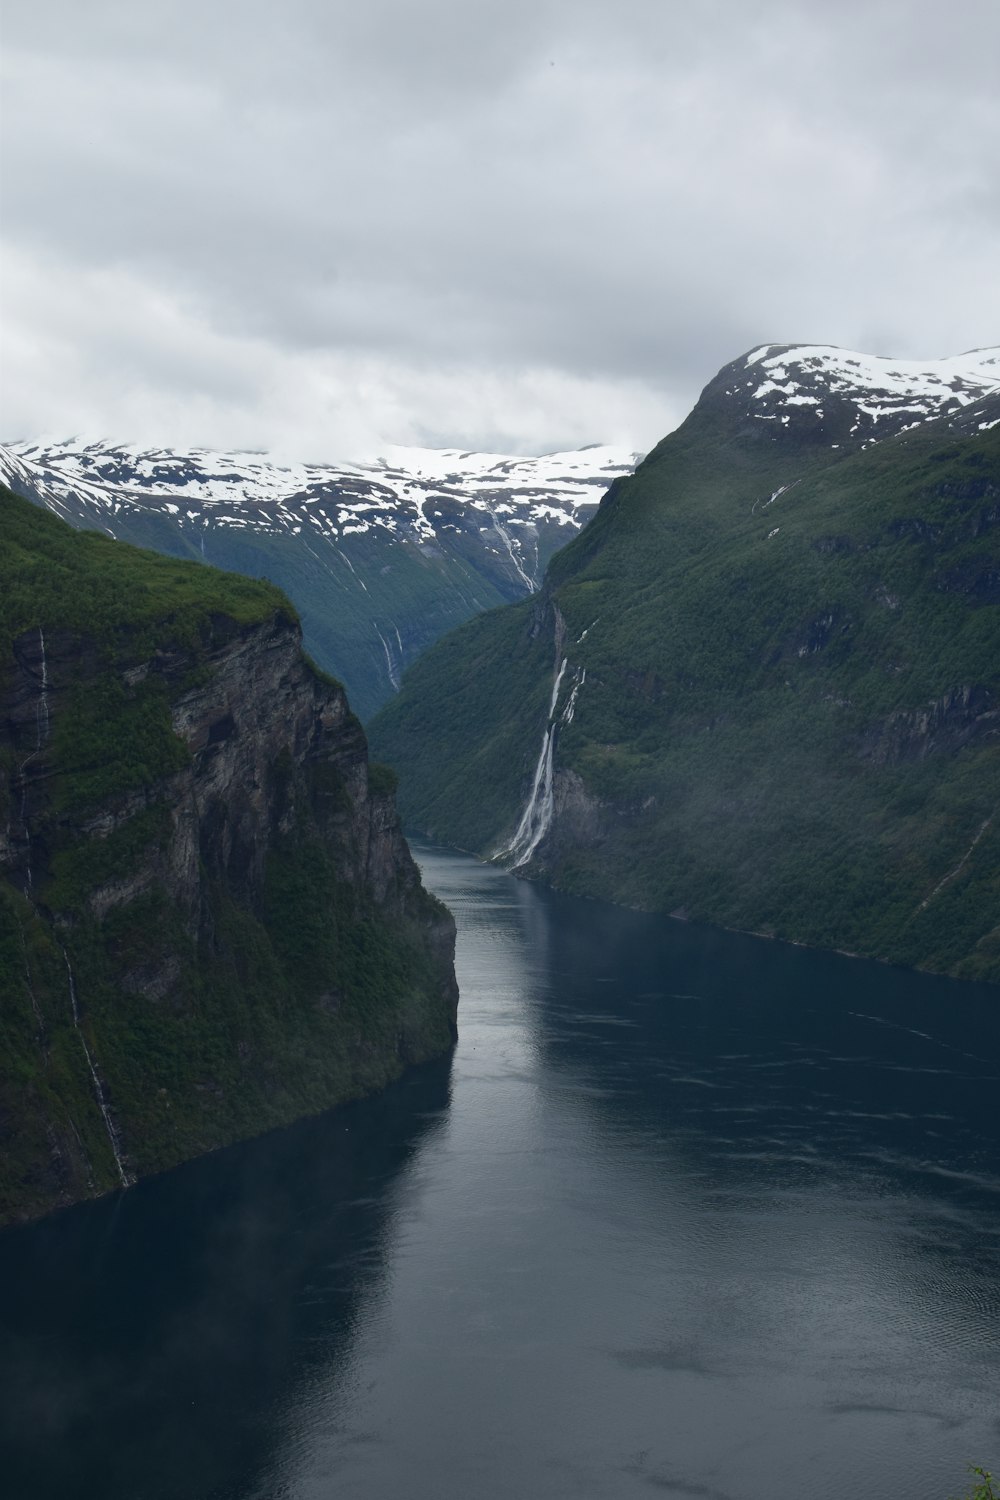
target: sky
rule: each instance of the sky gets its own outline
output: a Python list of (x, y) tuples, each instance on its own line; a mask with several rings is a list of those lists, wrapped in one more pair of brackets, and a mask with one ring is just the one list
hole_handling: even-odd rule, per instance
[(251, 448), (311, 461), (372, 457), (390, 442), (532, 454), (606, 441), (644, 451), (680, 422), (717, 368), (760, 342), (822, 342), (905, 358), (936, 357), (1000, 341), (1000, 9), (995, 0), (965, 0), (961, 6), (893, 0), (468, 0), (5, 0), (2, 32), (3, 144), (0, 162), (0, 312), (5, 330), (0, 375), (0, 437), (88, 434), (158, 445)]

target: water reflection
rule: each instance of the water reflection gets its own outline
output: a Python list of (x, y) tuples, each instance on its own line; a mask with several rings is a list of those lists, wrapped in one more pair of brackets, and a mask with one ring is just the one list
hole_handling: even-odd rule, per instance
[(380, 1098), (213, 1155), (141, 1184), (124, 1196), (68, 1210), (34, 1226), (1, 1234), (0, 1446), (5, 1496), (161, 1500), (241, 1494), (284, 1436), (286, 1414), (322, 1371), (335, 1366), (348, 1382), (356, 1329), (377, 1320), (393, 1237), (394, 1191), (419, 1145), (439, 1128), (448, 1103), (450, 1060), (417, 1071)]
[(449, 1083), (447, 1068), (414, 1075), (390, 1095), (143, 1185), (118, 1209), (100, 1204), (0, 1240), (0, 1284), (20, 1289), (0, 1379), (21, 1484), (36, 1464), (46, 1480), (24, 1494), (206, 1500), (482, 1500), (668, 1494), (734, 1500), (938, 1499), (961, 1488), (965, 1461), (995, 1462), (1000, 1445), (1000, 1129), (995, 1108), (999, 1051), (997, 993), (565, 899), (448, 851), (421, 849), (427, 879), (459, 921), (460, 1041)]

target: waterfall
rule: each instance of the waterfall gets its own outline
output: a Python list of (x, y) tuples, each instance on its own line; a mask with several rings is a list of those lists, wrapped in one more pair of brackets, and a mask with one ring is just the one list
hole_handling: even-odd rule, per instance
[(388, 673), (391, 685), (395, 691), (398, 691), (400, 686), (400, 678), (390, 650), (389, 646), (381, 632), (376, 625), (374, 627), (385, 652)]
[(123, 1165), (118, 1134), (105, 1100), (103, 1087), (100, 1080), (80, 1022), (74, 974), (66, 950), (62, 949), (68, 977), (69, 991), (73, 1023), (79, 1037), (89, 1070), (96, 1098), (104, 1123), (122, 1186), (127, 1187), (131, 1184)]
[(537, 586), (535, 582), (526, 572), (515, 552), (513, 540), (494, 511), (489, 510), (494, 528), (507, 549), (510, 559), (519, 577), (526, 587), (529, 593), (535, 592)]
[(586, 679), (586, 668), (575, 670), (572, 688), (565, 708), (561, 716), (561, 722), (568, 724), (572, 723), (575, 713), (576, 703), (579, 692)]
[(517, 869), (527, 864), (550, 827), (553, 813), (553, 761), (556, 733), (555, 715), (561, 683), (567, 666), (567, 657), (563, 659), (555, 675), (548, 716), (530, 793), (521, 818), (511, 843), (494, 857), (499, 860), (514, 856), (510, 868)]
[(43, 628), (39, 625), (39, 643), (41, 659), (41, 690), (36, 708), (37, 743), (36, 750), (40, 750), (49, 732), (50, 719), (48, 699), (48, 691), (49, 683), (47, 667), (47, 661)]
[(39, 626), (38, 632), (41, 663), (41, 688), (35, 705), (36, 729), (36, 744), (20, 766), (19, 775), (21, 782), (21, 821), (27, 845), (26, 879), (25, 892), (31, 891), (33, 880), (30, 835), (28, 828), (28, 785), (27, 768), (40, 754), (49, 736), (50, 729), (49, 684), (43, 627)]

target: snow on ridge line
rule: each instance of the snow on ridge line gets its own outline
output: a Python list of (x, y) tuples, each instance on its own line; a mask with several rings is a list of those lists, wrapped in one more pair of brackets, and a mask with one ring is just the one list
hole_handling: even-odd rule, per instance
[(1000, 347), (992, 346), (934, 360), (892, 359), (824, 345), (786, 345), (764, 344), (751, 351), (744, 359), (745, 370), (757, 366), (762, 381), (753, 394), (758, 399), (775, 392), (789, 397), (800, 387), (796, 375), (825, 377), (836, 394), (852, 392), (894, 397), (929, 398), (935, 401), (954, 399), (963, 403), (1000, 389)]
[(87, 489), (91, 501), (110, 492), (141, 502), (154, 492), (213, 507), (221, 502), (276, 505), (317, 501), (327, 487), (348, 488), (380, 510), (402, 508), (413, 515), (418, 527), (428, 526), (422, 506), (436, 496), (470, 503), (477, 494), (487, 499), (504, 494), (528, 511), (537, 508), (538, 502), (559, 503), (573, 510), (597, 500), (612, 478), (632, 470), (639, 455), (606, 445), (538, 458), (491, 454), (467, 454), (460, 450), (390, 449), (382, 459), (371, 463), (288, 465), (257, 454), (241, 454), (200, 449), (170, 450), (71, 439), (55, 443), (23, 442), (7, 445), (12, 459), (28, 464), (42, 481)]
[(466, 453), (461, 450), (393, 449), (373, 464), (288, 465), (259, 454), (224, 453), (205, 449), (168, 450), (73, 439), (56, 442), (17, 442), (0, 449), (0, 473), (6, 463), (59, 510), (74, 496), (95, 511), (164, 506), (184, 524), (230, 526), (247, 524), (269, 531), (309, 519), (316, 528), (346, 535), (377, 528), (396, 534), (400, 525), (421, 543), (432, 541), (440, 527), (455, 529), (434, 503), (480, 512), (493, 521), (502, 513), (505, 525), (520, 528), (556, 524), (577, 530), (615, 476), (630, 472), (640, 455), (607, 445), (537, 457)]

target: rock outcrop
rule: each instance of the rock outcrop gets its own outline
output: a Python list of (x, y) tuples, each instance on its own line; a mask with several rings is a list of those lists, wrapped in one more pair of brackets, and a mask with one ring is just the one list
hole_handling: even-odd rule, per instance
[[(406, 1066), (446, 1050), (455, 1036), (454, 922), (424, 889), (395, 815), (392, 773), (368, 764), (366, 739), (341, 686), (318, 671), (302, 653), (299, 623), (275, 590), (256, 584), (255, 608), (227, 609), (222, 576), (192, 565), (152, 561), (204, 586), (195, 611), (154, 620), (97, 613), (88, 629), (54, 598), (39, 600), (36, 622), (11, 633), (0, 673), (0, 1018), (7, 1044), (0, 1066), (0, 1130), (7, 1164), (0, 1176), (0, 1217), (22, 1217), (102, 1191), (225, 1143), (380, 1087)], [(1, 519), (34, 524), (9, 496)], [(146, 555), (106, 542), (118, 557), (130, 553), (141, 574)], [(55, 521), (35, 511), (47, 538)]]

